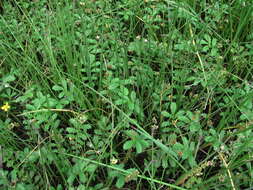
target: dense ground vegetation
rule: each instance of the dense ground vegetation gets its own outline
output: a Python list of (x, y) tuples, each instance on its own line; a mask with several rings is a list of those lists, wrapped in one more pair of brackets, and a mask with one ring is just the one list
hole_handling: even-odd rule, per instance
[(251, 0), (100, 0), (8, 0), (4, 0), (0, 6), (0, 189), (32, 190), (37, 189), (62, 190), (68, 189), (87, 190), (131, 189), (148, 190), (194, 189), (198, 190), (209, 189), (253, 189), (253, 170), (252, 166), (253, 154), (253, 78), (253, 6)]

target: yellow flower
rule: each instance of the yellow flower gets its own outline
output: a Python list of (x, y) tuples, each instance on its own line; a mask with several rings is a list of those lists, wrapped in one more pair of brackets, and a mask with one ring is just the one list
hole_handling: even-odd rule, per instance
[(10, 108), (10, 106), (8, 102), (4, 104), (1, 108), (2, 110), (7, 112)]

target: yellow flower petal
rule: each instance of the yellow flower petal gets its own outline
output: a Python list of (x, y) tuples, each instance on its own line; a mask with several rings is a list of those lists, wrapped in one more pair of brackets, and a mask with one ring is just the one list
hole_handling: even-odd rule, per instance
[(8, 102), (4, 104), (1, 108), (2, 110), (7, 112), (10, 108), (10, 106)]

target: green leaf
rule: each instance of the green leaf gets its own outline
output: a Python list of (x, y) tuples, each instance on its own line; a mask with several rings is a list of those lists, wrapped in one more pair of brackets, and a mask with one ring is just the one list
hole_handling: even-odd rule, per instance
[(217, 49), (213, 48), (211, 50), (211, 54), (209, 55), (213, 56), (217, 56), (218, 54)]
[(40, 155), (39, 151), (35, 151), (28, 157), (28, 161), (33, 163), (34, 162), (35, 162), (39, 159)]
[(207, 45), (209, 43), (205, 40), (200, 40), (200, 44), (203, 44)]
[(142, 110), (141, 110), (138, 100), (134, 105), (134, 110), (136, 113), (141, 115), (142, 114)]
[(134, 143), (133, 141), (129, 140), (130, 141), (126, 141), (123, 146), (123, 149), (126, 150), (127, 150), (133, 147)]
[(133, 111), (135, 107), (135, 104), (134, 103), (130, 101), (129, 103), (128, 101), (128, 106), (131, 111)]
[(60, 93), (59, 93), (58, 97), (61, 98), (65, 96), (65, 94), (66, 93), (62, 92)]
[(165, 117), (171, 117), (171, 114), (166, 111), (162, 111), (161, 114)]
[(172, 167), (176, 167), (177, 165), (175, 161), (171, 159), (169, 159), (170, 166)]
[(20, 183), (18, 184), (17, 185), (15, 189), (18, 190), (27, 190), (27, 189), (26, 185)]
[(163, 168), (167, 168), (168, 166), (168, 159), (167, 158), (163, 158), (162, 161), (162, 166)]
[(72, 185), (76, 177), (76, 175), (74, 174), (70, 174), (67, 180), (68, 184), (71, 185)]
[(108, 88), (109, 90), (113, 90), (119, 87), (120, 83), (120, 82), (119, 78), (114, 78), (111, 82), (111, 83)]
[(209, 44), (211, 41), (211, 37), (209, 35), (205, 34), (204, 37)]
[(34, 97), (33, 96), (33, 91), (34, 89), (33, 88), (31, 89), (27, 91), (26, 91), (24, 95), (19, 97), (14, 101), (16, 102), (24, 102), (30, 98)]
[(97, 165), (93, 164), (90, 164), (90, 166), (89, 164), (87, 168), (86, 166), (86, 171), (88, 171), (90, 173), (94, 172), (97, 168)]
[(113, 90), (117, 88), (119, 85), (118, 83), (114, 83), (110, 84), (111, 85), (107, 88), (110, 90)]
[(171, 113), (174, 115), (176, 113), (177, 107), (176, 103), (172, 102), (170, 105)]
[(182, 140), (185, 147), (188, 147), (189, 143), (188, 139), (185, 137), (183, 137)]
[(190, 130), (191, 132), (195, 132), (199, 131), (201, 127), (199, 123), (197, 122), (192, 122), (190, 126)]
[(132, 101), (134, 101), (136, 98), (136, 93), (133, 91), (132, 91), (130, 96)]
[(10, 75), (7, 75), (2, 78), (2, 82), (5, 83), (11, 82), (15, 80), (16, 79), (14, 75), (8, 74)]
[(123, 99), (119, 99), (115, 101), (115, 105), (121, 105), (125, 103), (126, 101)]
[(217, 41), (217, 39), (213, 39), (212, 42), (212, 47), (216, 47)]
[(175, 143), (173, 146), (174, 149), (177, 150), (181, 150), (179, 151), (183, 150), (184, 146), (183, 145), (179, 143)]
[(210, 47), (207, 46), (203, 47), (202, 51), (205, 52), (206, 52), (210, 49), (208, 48)]
[(62, 87), (58, 85), (55, 85), (51, 88), (55, 91), (62, 91), (64, 89)]
[(67, 129), (66, 127), (66, 131), (69, 133), (76, 133), (77, 132), (76, 129), (68, 127)]
[(182, 159), (184, 160), (188, 158), (189, 156), (189, 152), (187, 151), (183, 151)]
[(143, 149), (142, 144), (141, 143), (137, 141), (135, 145), (137, 153), (141, 153)]
[(166, 121), (162, 123), (161, 126), (162, 127), (166, 127), (171, 125), (171, 122), (167, 121)]
[(212, 142), (216, 139), (215, 138), (211, 136), (207, 136), (206, 138), (205, 136), (205, 141), (208, 142)]
[(150, 144), (149, 143), (147, 140), (142, 139), (140, 142), (142, 144), (143, 148), (149, 147)]
[(87, 182), (87, 178), (83, 172), (80, 172), (79, 174), (79, 178), (82, 183), (83, 183)]
[(192, 167), (196, 166), (196, 163), (193, 157), (194, 156), (189, 156), (188, 160), (191, 167)]
[(123, 87), (122, 92), (124, 96), (128, 96), (129, 92), (127, 88)]
[(177, 117), (179, 121), (184, 121), (182, 122), (189, 123), (190, 122), (189, 118), (188, 118), (185, 116), (181, 115)]
[(118, 188), (122, 188), (124, 186), (125, 182), (125, 178), (121, 176), (121, 177), (118, 178), (116, 184), (117, 189)]
[(67, 81), (66, 80), (62, 80), (62, 83), (63, 89), (67, 90)]

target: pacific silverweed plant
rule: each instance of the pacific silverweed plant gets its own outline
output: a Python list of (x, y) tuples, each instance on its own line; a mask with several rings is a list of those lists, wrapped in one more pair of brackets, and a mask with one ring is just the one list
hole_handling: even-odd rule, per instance
[(0, 2), (0, 168), (0, 189), (45, 189), (52, 190), (75, 189), (81, 190), (112, 189), (197, 189), (252, 189), (252, 181), (252, 89), (252, 41), (253, 7), (250, 1), (243, 0), (237, 1), (167, 1), (142, 0), (76, 1), (72, 0), (60, 1), (17, 1), (13, 0)]

